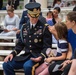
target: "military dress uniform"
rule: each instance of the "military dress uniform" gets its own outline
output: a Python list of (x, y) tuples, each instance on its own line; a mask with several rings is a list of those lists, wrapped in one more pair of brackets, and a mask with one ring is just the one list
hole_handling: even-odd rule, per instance
[[(20, 33), (20, 37), (18, 43), (16, 45), (14, 51), (10, 54), (13, 54), (13, 58), (14, 57), (12, 61), (8, 61), (8, 62), (3, 64), (3, 68), (4, 68), (5, 75), (15, 75), (14, 70), (15, 69), (19, 69), (23, 68), (24, 70), (25, 75), (34, 75), (34, 68), (35, 70), (34, 65), (35, 67), (39, 65), (40, 64), (38, 64), (35, 62), (29, 59), (32, 57), (36, 58), (37, 57), (42, 56), (42, 59), (46, 58), (46, 52), (47, 48), (51, 48), (52, 42), (52, 38), (51, 34), (48, 29), (48, 27), (46, 27), (39, 19), (38, 21), (35, 26), (35, 27), (32, 28), (31, 25), (30, 21), (26, 24), (22, 25), (21, 31)], [(40, 5), (39, 3), (33, 3), (34, 7), (32, 7), (35, 8), (35, 9), (33, 9), (33, 11), (38, 12), (36, 9), (35, 6), (36, 7), (38, 8)], [(19, 56), (15, 56), (20, 53), (24, 48), (25, 53)], [(34, 15), (30, 15), (33, 17), (37, 17), (40, 15), (38, 14)], [(29, 5), (31, 6), (32, 4), (31, 2), (31, 5), (30, 4), (30, 3), (26, 6), (30, 6)], [(30, 13), (30, 12), (31, 11), (27, 12)], [(38, 7), (36, 6), (38, 5)]]

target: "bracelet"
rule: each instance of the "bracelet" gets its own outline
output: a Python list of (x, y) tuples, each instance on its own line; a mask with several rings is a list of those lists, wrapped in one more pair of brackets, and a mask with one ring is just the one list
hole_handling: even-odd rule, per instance
[(66, 58), (66, 60), (71, 60), (68, 58)]

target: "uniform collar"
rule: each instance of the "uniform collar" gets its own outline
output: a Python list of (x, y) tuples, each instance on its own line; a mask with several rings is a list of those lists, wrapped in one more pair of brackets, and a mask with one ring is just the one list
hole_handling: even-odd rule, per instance
[(30, 29), (32, 26), (33, 25), (34, 28), (36, 24), (33, 24), (30, 22)]

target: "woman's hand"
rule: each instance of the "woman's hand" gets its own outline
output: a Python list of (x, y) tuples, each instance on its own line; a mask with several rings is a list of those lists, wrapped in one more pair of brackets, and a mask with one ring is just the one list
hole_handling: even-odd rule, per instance
[(63, 71), (66, 66), (72, 62), (72, 60), (66, 60), (60, 65), (63, 65), (61, 69), (59, 70)]
[(32, 61), (37, 62), (41, 61), (42, 57), (40, 56), (41, 57), (34, 58), (30, 58)]
[(11, 30), (4, 29), (4, 32), (9, 32)]

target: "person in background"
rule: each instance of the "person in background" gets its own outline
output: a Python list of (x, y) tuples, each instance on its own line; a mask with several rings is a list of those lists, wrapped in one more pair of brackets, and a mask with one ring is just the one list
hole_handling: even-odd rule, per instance
[(18, 16), (19, 15), (14, 14), (14, 10), (13, 6), (9, 6), (9, 8), (7, 10), (7, 15), (5, 16), (4, 23), (4, 31), (0, 33), (0, 36), (16, 36), (16, 32), (19, 28), (19, 24), (20, 20)]
[[(51, 43), (52, 38), (51, 38), (52, 36), (48, 29), (39, 19), (40, 11), (41, 13), (40, 8), (41, 4), (40, 4), (36, 2), (32, 2), (27, 4), (26, 3), (25, 7), (27, 10), (28, 14), (27, 14), (29, 18), (29, 22), (23, 25), (20, 32), (20, 37), (17, 39), (19, 39), (17, 44), (16, 44), (15, 48), (12, 52), (12, 53), (9, 54), (4, 60), (3, 67), (5, 74), (6, 75), (15, 75), (14, 69), (22, 69), (23, 67), (24, 71), (24, 74), (27, 75), (34, 75), (35, 64), (36, 66), (40, 65), (35, 62), (29, 59), (32, 57), (34, 58), (39, 57), (40, 62), (45, 56), (43, 53), (43, 51), (44, 51), (49, 47), (50, 49), (52, 42)], [(20, 56), (15, 56), (20, 53), (24, 48), (25, 53), (24, 54)]]
[[(49, 75), (49, 73), (52, 75), (54, 75), (51, 73), (51, 69), (52, 69), (57, 65), (55, 64), (60, 63), (64, 60), (65, 60), (68, 49), (67, 35), (68, 30), (67, 29), (66, 25), (64, 23), (60, 22), (61, 23), (57, 23), (53, 26), (52, 27), (48, 26), (50, 32), (54, 35), (58, 42), (57, 45), (57, 55), (51, 52), (53, 51), (50, 49), (49, 48), (46, 52), (48, 57), (46, 59), (45, 57), (44, 63), (39, 66), (36, 70), (35, 73), (35, 75)], [(48, 73), (48, 67), (50, 67), (50, 71)], [(57, 75), (57, 73), (55, 74), (56, 75)], [(61, 31), (61, 32), (60, 33), (60, 31)], [(51, 65), (50, 66), (50, 64), (51, 64)]]
[(19, 1), (21, 0), (8, 0), (8, 5), (10, 5), (8, 6), (13, 5), (15, 10), (16, 10), (19, 5)]
[(16, 10), (19, 5), (19, 1), (21, 0), (7, 0), (7, 5), (1, 9), (3, 10), (7, 10), (9, 6), (13, 6), (15, 10)]
[[(54, 18), (53, 12), (51, 11), (47, 12), (47, 14), (46, 20), (47, 24), (50, 24), (48, 25), (53, 26), (56, 22)], [(57, 41), (54, 37), (52, 33), (52, 43), (57, 43)]]
[(0, 0), (0, 10), (2, 10), (3, 4), (3, 0)]
[(53, 7), (54, 7), (57, 1), (58, 0), (53, 0)]
[(13, 6), (12, 1), (11, 0), (7, 0), (7, 5), (2, 8), (2, 10), (7, 10), (9, 6)]
[(27, 23), (27, 22), (29, 19), (27, 15), (27, 10), (26, 10), (24, 11), (23, 11), (21, 19), (19, 25), (19, 29), (21, 29), (22, 25), (26, 23)]
[(46, 20), (47, 24), (51, 25), (51, 26), (55, 24), (54, 22), (53, 15), (52, 11), (48, 11), (50, 12), (47, 12), (47, 15)]
[(54, 8), (57, 7), (62, 7), (61, 2), (61, 0), (57, 0), (54, 6)]
[(20, 0), (12, 0), (14, 7), (15, 10), (17, 10), (17, 8), (19, 5)]
[(53, 16), (53, 15), (52, 11), (48, 11), (47, 14), (46, 21), (51, 20), (52, 20)]
[(56, 22), (57, 23), (62, 21), (60, 17), (59, 18), (59, 14), (61, 10), (59, 7), (57, 7), (53, 9), (53, 12), (54, 18)]
[(70, 5), (75, 7), (76, 5), (76, 1), (74, 0), (70, 3), (72, 4)]
[[(59, 18), (60, 8), (59, 7), (55, 7), (53, 10), (53, 22), (54, 24), (62, 21), (60, 17)], [(53, 35), (52, 36), (52, 40), (53, 38), (52, 43), (56, 44), (57, 42), (57, 41)]]

